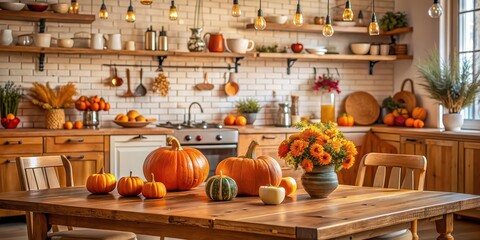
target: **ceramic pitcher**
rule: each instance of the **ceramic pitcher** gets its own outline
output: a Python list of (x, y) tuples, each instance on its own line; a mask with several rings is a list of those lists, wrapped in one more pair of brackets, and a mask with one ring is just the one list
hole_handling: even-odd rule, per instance
[(107, 44), (107, 48), (113, 50), (122, 50), (121, 38), (121, 34), (108, 34)]
[(206, 33), (204, 36), (204, 41), (207, 42), (207, 35), (209, 35), (208, 46), (208, 50), (211, 52), (224, 52), (225, 46), (223, 35), (222, 33)]
[(13, 41), (12, 30), (10, 29), (3, 29), (1, 30), (0, 31), (0, 45), (2, 46), (6, 46), (10, 45)]
[(97, 49), (101, 50), (104, 49), (105, 43), (105, 39), (103, 35), (104, 34), (98, 33), (92, 33), (91, 36), (90, 48), (93, 49)]

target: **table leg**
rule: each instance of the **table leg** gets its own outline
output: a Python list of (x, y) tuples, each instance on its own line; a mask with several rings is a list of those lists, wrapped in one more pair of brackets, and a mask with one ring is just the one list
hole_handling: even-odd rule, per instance
[(451, 233), (452, 233), (453, 229), (453, 222), (454, 218), (453, 217), (453, 213), (448, 213), (450, 214), (445, 214), (442, 219), (438, 220), (436, 220), (436, 225), (437, 233), (439, 233), (439, 238), (438, 236), (437, 240), (454, 240), (454, 238)]
[(45, 214), (43, 213), (34, 212), (32, 213), (33, 215), (33, 239), (38, 240), (47, 240), (47, 233), (48, 229), (47, 222), (47, 218)]
[(411, 222), (411, 229), (410, 229), (412, 233), (412, 240), (419, 240), (418, 231), (418, 225), (417, 220), (415, 220)]

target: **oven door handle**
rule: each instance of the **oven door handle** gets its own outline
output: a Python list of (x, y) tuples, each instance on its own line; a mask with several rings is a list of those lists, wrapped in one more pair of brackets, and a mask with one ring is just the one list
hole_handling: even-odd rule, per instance
[[(226, 145), (188, 145), (188, 147), (190, 147), (198, 149), (233, 149), (237, 148), (237, 145), (235, 144), (228, 144)], [(183, 145), (181, 146), (186, 146), (184, 145)]]

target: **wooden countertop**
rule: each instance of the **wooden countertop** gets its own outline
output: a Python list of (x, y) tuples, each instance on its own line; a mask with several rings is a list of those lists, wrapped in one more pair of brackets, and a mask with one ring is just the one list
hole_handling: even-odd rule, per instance
[[(246, 126), (227, 126), (225, 127), (237, 129), (238, 130), (240, 134), (248, 134), (277, 133), (297, 133), (299, 130), (293, 127), (285, 127), (265, 126), (261, 126), (250, 125)], [(354, 126), (352, 127), (339, 127), (339, 131), (340, 130), (345, 133), (366, 132), (367, 132), (372, 128), (368, 126)]]
[(170, 129), (152, 126), (151, 127), (137, 128), (125, 128), (117, 127), (105, 128), (101, 128), (96, 130), (92, 129), (77, 129), (67, 130), (61, 129), (57, 130), (34, 128), (28, 128), (6, 129), (0, 129), (0, 137), (17, 137), (40, 136), (64, 136), (87, 135), (133, 135), (137, 134), (152, 135), (159, 135), (172, 134), (174, 130)]
[(398, 134), (418, 137), (443, 138), (448, 138), (454, 140), (473, 140), (480, 141), (480, 131), (472, 130), (463, 130), (458, 132), (450, 131), (445, 131), (444, 129), (430, 128), (416, 128), (394, 127), (387, 127), (384, 125), (371, 126), (371, 130), (376, 133), (383, 133)]

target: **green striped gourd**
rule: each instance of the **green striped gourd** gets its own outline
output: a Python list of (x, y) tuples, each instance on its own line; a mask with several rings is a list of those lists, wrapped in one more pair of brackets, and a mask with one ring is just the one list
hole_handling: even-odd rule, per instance
[(231, 200), (237, 196), (238, 188), (236, 182), (232, 178), (223, 175), (220, 170), (220, 175), (216, 175), (209, 178), (206, 182), (205, 190), (208, 197), (213, 200), (218, 201), (227, 201)]

